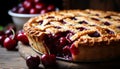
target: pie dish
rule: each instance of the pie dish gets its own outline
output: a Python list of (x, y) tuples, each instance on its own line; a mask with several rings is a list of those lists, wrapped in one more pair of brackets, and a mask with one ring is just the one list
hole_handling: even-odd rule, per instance
[(30, 19), (24, 24), (23, 28), (29, 40), (31, 47), (40, 52), (44, 54), (49, 53), (54, 54), (58, 57), (59, 57), (63, 58), (67, 60), (78, 61), (99, 61), (111, 59), (120, 56), (120, 13), (115, 12), (111, 11), (107, 11), (93, 10), (88, 9), (84, 10), (65, 10), (53, 12), (51, 12), (41, 15), (34, 17)]

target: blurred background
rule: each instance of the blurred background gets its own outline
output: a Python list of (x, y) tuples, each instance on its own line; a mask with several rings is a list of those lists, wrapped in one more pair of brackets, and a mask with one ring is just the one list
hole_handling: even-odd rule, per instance
[[(96, 9), (105, 10), (106, 11), (107, 10), (119, 12), (120, 10), (120, 0), (44, 0), (44, 1), (53, 3), (55, 5), (61, 9), (59, 10), (70, 9)], [(24, 0), (2, 0), (2, 2), (0, 2), (0, 25), (3, 26), (8, 25), (6, 24), (12, 23), (12, 19), (11, 18), (8, 14), (8, 10), (9, 10), (20, 3), (21, 2)]]

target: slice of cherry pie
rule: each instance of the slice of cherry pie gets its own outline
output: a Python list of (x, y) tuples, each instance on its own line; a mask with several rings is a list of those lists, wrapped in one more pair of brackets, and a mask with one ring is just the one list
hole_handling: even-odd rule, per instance
[(88, 9), (86, 10), (68, 10), (53, 12), (48, 13), (32, 18), (26, 23), (25, 23), (23, 28), (30, 42), (30, 45), (35, 49), (42, 53), (49, 53), (54, 54), (58, 57), (59, 57), (63, 58), (67, 60), (78, 61), (95, 61), (104, 60), (120, 56), (120, 13), (113, 12), (109, 11), (89, 10)]

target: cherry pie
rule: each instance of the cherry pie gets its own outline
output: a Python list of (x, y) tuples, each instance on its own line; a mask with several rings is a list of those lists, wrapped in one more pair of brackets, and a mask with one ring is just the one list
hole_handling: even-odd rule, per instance
[(59, 57), (63, 58), (67, 60), (78, 61), (95, 61), (104, 60), (112, 58), (119, 57), (120, 55), (120, 13), (109, 11), (92, 10), (86, 9), (88, 10), (68, 10), (52, 12), (48, 13), (35, 17), (31, 18), (28, 22), (24, 24), (23, 28), (29, 40), (31, 47), (37, 50), (42, 53), (49, 53), (54, 54), (58, 57)]

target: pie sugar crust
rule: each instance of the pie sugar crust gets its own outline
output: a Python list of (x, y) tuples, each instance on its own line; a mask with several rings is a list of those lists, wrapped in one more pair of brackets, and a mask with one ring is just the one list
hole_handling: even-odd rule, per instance
[(93, 10), (88, 9), (84, 10), (65, 10), (61, 11), (51, 12), (41, 15), (34, 17), (30, 19), (24, 24), (23, 28), (29, 40), (31, 47), (44, 54), (49, 53), (55, 54), (56, 56), (64, 58), (67, 60), (78, 61), (100, 61), (109, 59), (113, 58), (118, 57), (120, 56), (120, 13), (115, 12), (111, 11), (107, 11)]

